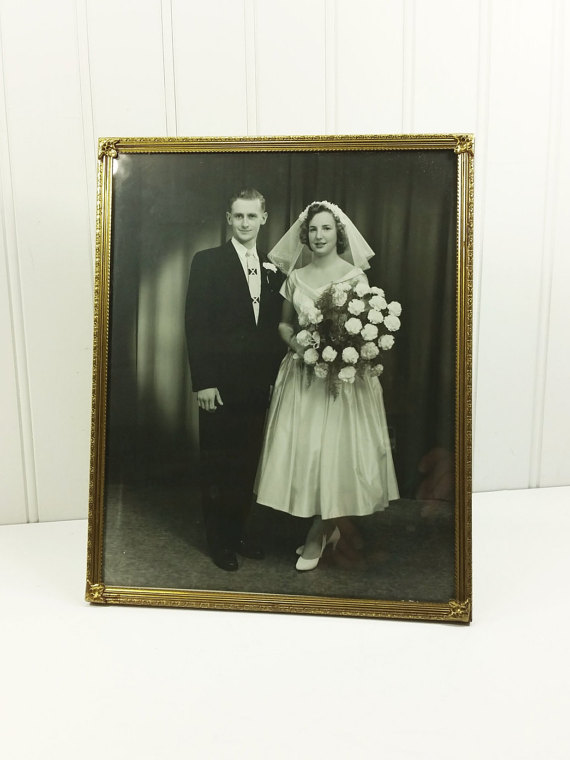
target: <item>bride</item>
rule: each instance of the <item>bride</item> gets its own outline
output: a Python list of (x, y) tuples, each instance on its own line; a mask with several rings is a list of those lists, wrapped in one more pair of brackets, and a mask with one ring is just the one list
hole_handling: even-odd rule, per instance
[[(381, 386), (377, 378), (367, 374), (342, 388), (335, 398), (326, 381), (316, 377), (308, 384), (302, 360), (306, 348), (297, 341), (298, 315), (311, 308), (322, 293), (333, 284), (369, 283), (363, 270), (369, 268), (368, 260), (375, 254), (342, 209), (327, 201), (311, 202), (267, 257), (287, 275), (281, 291), (285, 299), (279, 333), (290, 349), (281, 363), (270, 407), (256, 481), (257, 502), (294, 515), (313, 519), (303, 547), (298, 548), (297, 570), (315, 569), (328, 543), (335, 548), (341, 534), (335, 518), (366, 515), (385, 509), (390, 501), (399, 497), (390, 446)], [(309, 254), (311, 260), (303, 266), (303, 254)]]

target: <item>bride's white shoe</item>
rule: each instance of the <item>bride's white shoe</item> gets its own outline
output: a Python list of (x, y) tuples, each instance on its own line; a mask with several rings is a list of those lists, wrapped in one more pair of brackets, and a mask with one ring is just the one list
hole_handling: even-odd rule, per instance
[(304, 549), (304, 545), (297, 548), (296, 552), (299, 556), (296, 565), (296, 569), (300, 571), (307, 571), (316, 568), (322, 556), (327, 545), (331, 544), (334, 552), (341, 535), (338, 526), (335, 527), (331, 534), (327, 538), (325, 533), (323, 533), (321, 550), (319, 555), (315, 558), (311, 559), (306, 559), (301, 556)]

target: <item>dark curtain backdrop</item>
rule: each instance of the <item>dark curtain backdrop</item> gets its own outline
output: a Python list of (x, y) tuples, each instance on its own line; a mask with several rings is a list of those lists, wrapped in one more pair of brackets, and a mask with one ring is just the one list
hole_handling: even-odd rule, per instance
[[(429, 460), (441, 473), (453, 466), (454, 428), (456, 184), (456, 157), (452, 151), (395, 151), (376, 152), (120, 155), (114, 180), (111, 285), (111, 310), (107, 450), (108, 481), (127, 484), (193, 478), (198, 455), (197, 410), (191, 391), (184, 332), (184, 307), (190, 262), (195, 251), (221, 244), (228, 237), (225, 219), (227, 199), (242, 187), (254, 186), (266, 196), (269, 218), (258, 239), (258, 250), (269, 251), (309, 202), (326, 198), (344, 208), (376, 253), (368, 273), (370, 282), (385, 289), (388, 299), (402, 302), (402, 326), (393, 349), (385, 355), (385, 372), (381, 378), (400, 488), (403, 496), (421, 495)], [(220, 298), (224, 298), (224, 283), (220, 281)]]

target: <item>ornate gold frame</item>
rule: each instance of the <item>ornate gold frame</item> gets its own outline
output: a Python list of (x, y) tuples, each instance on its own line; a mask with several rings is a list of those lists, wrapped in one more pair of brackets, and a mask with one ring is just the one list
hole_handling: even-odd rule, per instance
[[(471, 526), (472, 402), (471, 398), (473, 274), (474, 138), (469, 134), (429, 135), (343, 136), (189, 138), (105, 138), (99, 140), (96, 244), (93, 385), (86, 601), (100, 604), (119, 604), (279, 612), (469, 623), (472, 615)], [(262, 152), (297, 151), (421, 150), (452, 150), (457, 156), (457, 268), (456, 293), (457, 315), (456, 327), (455, 512), (455, 597), (446, 603), (407, 601), (391, 601), (176, 589), (106, 586), (103, 582), (103, 546), (106, 408), (109, 341), (109, 317), (113, 175), (113, 159), (123, 153)]]

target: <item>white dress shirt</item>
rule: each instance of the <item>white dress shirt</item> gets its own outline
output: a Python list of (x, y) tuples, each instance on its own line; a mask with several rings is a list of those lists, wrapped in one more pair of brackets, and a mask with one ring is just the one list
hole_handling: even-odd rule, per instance
[(232, 236), (231, 241), (237, 253), (245, 275), (249, 288), (253, 311), (256, 323), (258, 322), (259, 316), (261, 289), (261, 281), (260, 262), (255, 246), (249, 250)]

